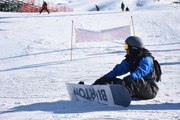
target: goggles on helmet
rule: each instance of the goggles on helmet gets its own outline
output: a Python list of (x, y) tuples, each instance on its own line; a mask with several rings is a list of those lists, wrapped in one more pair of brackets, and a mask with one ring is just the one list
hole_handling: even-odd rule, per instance
[(129, 46), (127, 43), (124, 45), (125, 50), (128, 50)]

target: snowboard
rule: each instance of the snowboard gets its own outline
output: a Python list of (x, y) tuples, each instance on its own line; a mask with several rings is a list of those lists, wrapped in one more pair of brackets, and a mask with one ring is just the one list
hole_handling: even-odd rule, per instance
[(122, 106), (127, 107), (130, 105), (131, 101), (131, 96), (129, 94), (128, 90), (124, 87), (123, 86), (114, 84), (110, 85), (86, 85), (70, 83), (66, 83), (67, 90), (71, 100), (81, 101), (86, 102), (91, 102), (103, 104), (110, 105), (118, 105)]

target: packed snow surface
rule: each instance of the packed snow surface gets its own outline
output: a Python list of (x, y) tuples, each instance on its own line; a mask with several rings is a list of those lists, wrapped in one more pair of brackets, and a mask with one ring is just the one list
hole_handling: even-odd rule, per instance
[[(82, 9), (77, 9), (77, 11), (69, 13), (45, 13), (41, 14), (37, 13), (10, 13), (0, 12), (0, 98), (0, 120), (89, 120), (124, 120), (128, 119), (133, 120), (142, 120), (146, 119), (157, 120), (180, 120), (180, 31), (180, 5), (172, 3), (172, 1), (159, 1), (137, 0), (124, 3), (130, 6), (130, 12), (122, 12), (119, 4), (123, 1), (113, 2), (108, 6), (111, 0), (101, 3), (103, 10), (91, 12), (87, 11), (92, 4), (84, 0), (82, 0)], [(65, 82), (77, 83), (80, 81), (85, 81), (85, 84), (92, 84), (94, 81), (108, 72), (117, 64), (121, 62), (125, 55), (124, 44), (124, 40), (76, 43), (74, 34), (76, 28), (79, 28), (95, 30), (119, 27), (128, 22), (133, 27), (135, 31), (131, 33), (142, 38), (145, 46), (150, 50), (155, 57), (161, 64), (163, 73), (162, 77), (162, 81), (158, 83), (160, 89), (156, 98), (151, 100), (133, 100), (130, 106), (126, 108), (119, 106), (111, 106), (92, 103), (86, 103), (75, 101), (71, 101), (68, 95)], [(69, 4), (75, 8), (81, 4), (77, 0), (73, 0)], [(74, 49), (71, 51), (71, 42)], [(89, 7), (84, 7), (85, 3)], [(71, 58), (71, 53), (72, 51), (72, 61)], [(131, 17), (133, 19), (133, 25)]]

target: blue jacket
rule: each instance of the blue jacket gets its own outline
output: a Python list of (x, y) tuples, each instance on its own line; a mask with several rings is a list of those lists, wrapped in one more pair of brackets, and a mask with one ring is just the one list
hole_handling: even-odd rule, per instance
[[(130, 77), (135, 80), (139, 79), (140, 78), (144, 77), (153, 71), (152, 58), (150, 57), (143, 57), (140, 61), (138, 66), (137, 67), (134, 71), (130, 73)], [(106, 74), (105, 77), (109, 78), (113, 78), (114, 77), (123, 75), (129, 72), (130, 72), (130, 68), (131, 68), (130, 64), (124, 59), (121, 63), (116, 65), (113, 69), (113, 70)]]

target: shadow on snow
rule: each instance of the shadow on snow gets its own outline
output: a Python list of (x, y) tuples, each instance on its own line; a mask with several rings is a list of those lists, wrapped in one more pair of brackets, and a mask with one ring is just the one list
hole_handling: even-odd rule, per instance
[[(63, 64), (68, 62), (70, 60), (63, 60), (59, 61), (51, 61), (42, 63), (32, 64), (16, 67), (9, 68), (5, 69), (1, 69), (0, 72), (12, 71), (15, 70), (20, 70), (32, 68), (43, 67), (47, 66)], [(41, 52), (32, 54), (25, 55), (13, 56), (4, 58), (0, 58), (0, 61), (4, 60), (20, 58), (24, 57), (40, 55), (43, 55), (62, 52), (68, 52), (71, 50), (69, 49), (60, 49), (62, 50), (57, 50)], [(73, 60), (74, 61), (80, 60), (84, 60), (92, 58), (103, 57), (105, 55), (112, 54), (116, 54), (125, 53), (125, 51), (110, 51), (106, 50), (106, 52), (101, 53), (97, 53), (87, 54), (86, 57), (82, 58), (78, 58)], [(152, 52), (171, 52), (180, 51), (180, 49), (170, 49), (166, 50), (152, 50)], [(179, 61), (175, 62), (177, 61), (172, 62), (174, 61), (170, 62), (160, 63), (162, 65), (180, 65), (180, 62)], [(112, 47), (107, 47), (109, 48), (103, 47), (91, 47), (88, 49), (104, 48), (108, 49), (113, 48), (117, 48), (120, 46), (114, 46)], [(87, 49), (88, 48), (74, 48), (75, 52), (77, 50)], [(178, 43), (170, 43), (173, 44), (180, 44)]]
[[(0, 59), (1, 60), (15, 59), (18, 58), (26, 57), (39, 55), (43, 55), (55, 53), (66, 52), (68, 52), (72, 49), (61, 49), (59, 50), (46, 51), (42, 52), (29, 54), (25, 54), (14, 56), (7, 57), (1, 58)], [(81, 50), (92, 49), (107, 48), (105, 47), (89, 47), (87, 48), (73, 48), (73, 51)], [(112, 47), (108, 47), (108, 49), (118, 47), (120, 46), (114, 46)], [(112, 53), (108, 53), (106, 54), (110, 54)], [(124, 52), (125, 54), (125, 51)]]
[[(62, 61), (55, 61), (42, 63), (36, 64), (26, 65), (12, 68), (2, 69), (1, 68), (0, 72), (4, 72), (17, 70), (21, 70), (33, 68), (43, 67), (55, 65), (65, 64), (71, 61), (69, 60), (64, 60)], [(180, 62), (166, 62), (164, 63), (160, 63), (160, 65), (180, 65)], [(72, 61), (76, 61), (81, 59), (82, 60), (89, 59), (93, 57), (90, 57), (86, 58), (75, 59)], [(100, 57), (102, 56), (97, 56)]]
[(32, 104), (28, 105), (24, 105), (12, 108), (7, 111), (1, 111), (0, 114), (10, 113), (19, 112), (25, 112), (30, 111), (28, 112), (38, 111), (51, 112), (57, 114), (61, 114), (78, 113), (92, 112), (99, 111), (111, 111), (128, 110), (180, 110), (180, 103), (168, 103), (154, 104), (136, 105), (130, 105), (130, 106), (126, 108), (119, 106), (111, 106), (98, 104), (88, 103), (79, 102), (71, 101), (67, 101), (63, 100), (65, 101), (46, 102)]
[(172, 42), (168, 43), (163, 43), (157, 44), (145, 45), (148, 46), (161, 46), (164, 45), (162, 46), (167, 45), (176, 45), (180, 44), (180, 42)]

